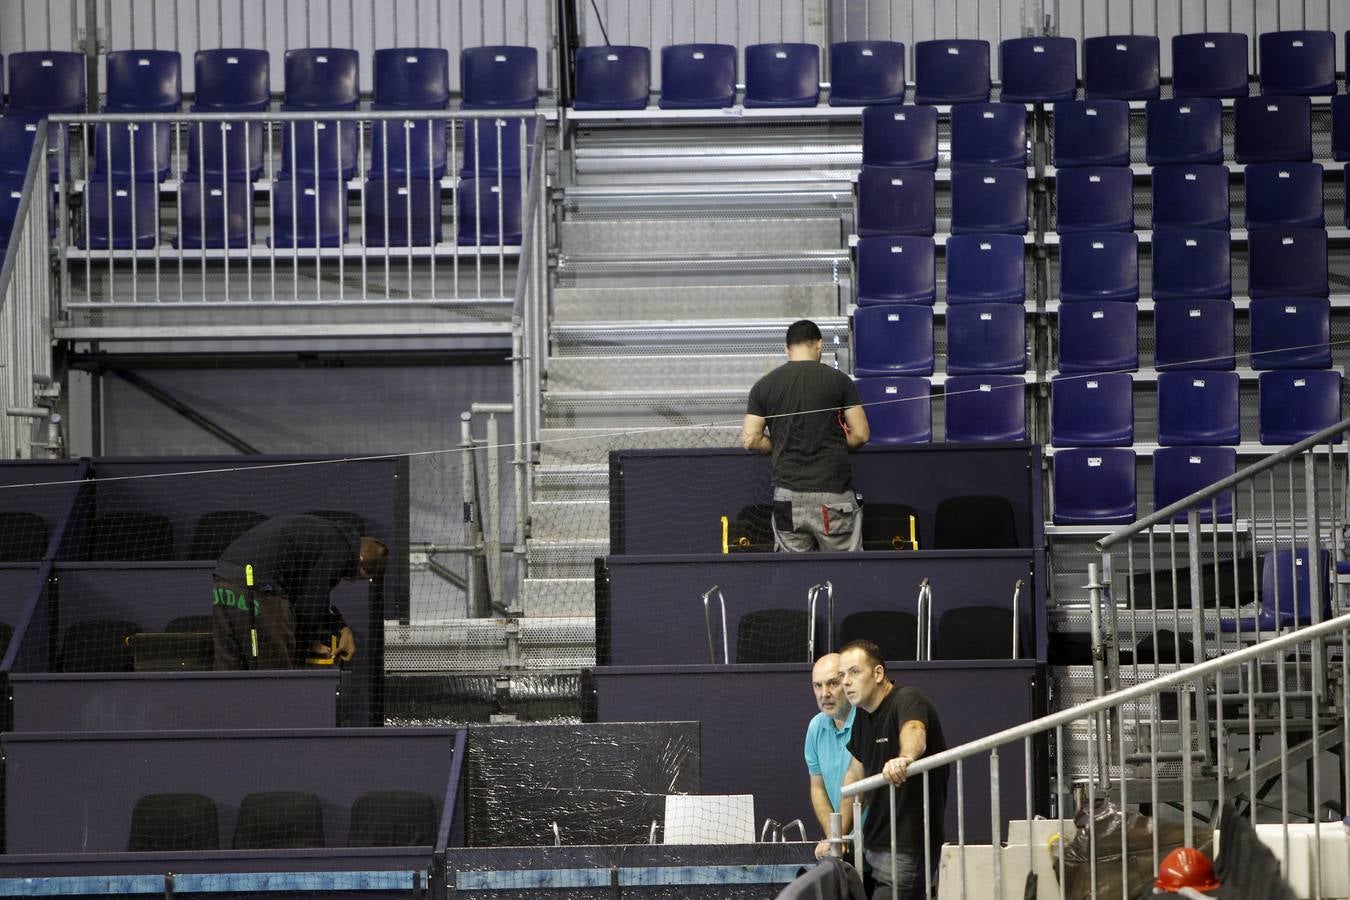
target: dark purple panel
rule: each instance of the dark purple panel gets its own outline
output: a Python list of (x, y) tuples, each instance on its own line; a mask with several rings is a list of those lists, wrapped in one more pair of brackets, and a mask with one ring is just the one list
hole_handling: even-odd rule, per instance
[[(0, 854), (0, 878), (80, 877), (142, 875), (146, 873), (206, 874), (220, 873), (417, 871), (425, 869), (428, 861), (427, 848), (337, 848), (333, 849), (151, 853)], [(408, 892), (363, 891), (358, 895), (365, 900), (408, 900)], [(301, 894), (267, 892), (268, 900), (313, 900), (313, 891)], [(88, 896), (107, 899), (106, 891)], [(224, 896), (238, 897), (248, 892), (242, 891)]]
[(131, 810), (140, 795), (163, 792), (194, 792), (213, 797), (219, 810), (222, 846), (230, 846), (239, 803), (244, 796), (255, 791), (297, 790), (314, 792), (322, 799), (327, 847), (345, 846), (351, 804), (359, 795), (372, 790), (406, 789), (431, 794), (440, 802), (446, 795), (456, 731), (449, 729), (346, 729), (264, 732), (180, 732), (103, 734), (8, 734), (4, 736), (7, 852), (14, 853), (120, 852), (127, 846)]
[[(802, 750), (806, 725), (815, 712), (808, 665), (789, 666), (681, 667), (600, 667), (593, 670), (599, 721), (694, 720), (701, 722), (703, 791), (709, 794), (754, 793), (756, 821), (771, 817), (785, 823), (798, 817), (807, 822), (810, 836), (821, 837), (809, 800), (809, 783)], [(890, 665), (895, 682), (920, 688), (936, 706), (949, 747), (1028, 721), (1034, 716), (1033, 688), (1036, 666), (1030, 662), (986, 662)], [(987, 758), (980, 756), (964, 767), (967, 841), (990, 842), (989, 772)], [(1022, 816), (1025, 805), (1024, 756), (1021, 743), (1000, 750), (1000, 805), (1003, 820)], [(956, 835), (955, 775), (950, 778), (947, 814), (949, 834)]]
[(35, 462), (31, 461), (6, 461), (0, 467), (0, 512), (32, 512), (42, 517), (49, 528), (54, 527), (61, 512), (68, 503), (80, 463), (76, 461)]
[(335, 671), (194, 672), (13, 675), (10, 680), (13, 703), (13, 730), (17, 732), (67, 732), (266, 728), (334, 728), (337, 724), (337, 689), (339, 672)]
[(25, 604), (34, 589), (39, 570), (38, 564), (0, 564), (0, 621), (12, 627), (17, 625)]
[[(745, 506), (770, 502), (768, 457), (733, 449), (617, 451), (611, 453), (611, 544), (613, 553), (641, 555), (708, 553), (720, 552), (720, 516), (734, 517)], [(1043, 543), (1036, 470), (1040, 450), (1032, 445), (933, 444), (866, 448), (851, 457), (855, 487), (869, 503), (904, 503), (919, 511), (921, 546), (932, 546), (936, 506), (945, 498), (960, 495), (988, 495), (1005, 497), (1012, 503), (1020, 547), (1040, 547)]]
[[(737, 624), (746, 611), (769, 608), (807, 609), (807, 589), (828, 579), (833, 585), (836, 636), (842, 619), (852, 612), (875, 609), (916, 610), (920, 582), (927, 577), (932, 585), (935, 638), (940, 614), (953, 607), (979, 605), (1011, 608), (1015, 582), (1023, 579), (1021, 632), (1026, 656), (1032, 656), (1030, 638), (1043, 629), (1031, 590), (1033, 553), (1029, 551), (924, 551), (917, 553), (852, 553), (715, 555), (677, 558), (609, 556), (608, 632), (610, 640), (608, 662), (615, 665), (682, 665), (708, 662), (708, 643), (701, 596), (714, 585), (720, 586), (727, 608), (728, 641), (734, 662)], [(826, 647), (826, 610), (818, 607), (818, 653)], [(714, 642), (721, 652), (719, 614), (714, 612)]]

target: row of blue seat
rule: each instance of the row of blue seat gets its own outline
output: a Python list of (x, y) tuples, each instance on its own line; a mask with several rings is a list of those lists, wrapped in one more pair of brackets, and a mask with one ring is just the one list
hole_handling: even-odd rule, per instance
[[(1078, 92), (1077, 41), (1066, 36), (1004, 39), (999, 45), (1002, 101), (1020, 103), (1072, 100)], [(923, 40), (915, 44), (915, 102), (922, 105), (985, 102), (991, 97), (990, 43), (979, 39)], [(1331, 95), (1337, 92), (1334, 33), (1327, 31), (1277, 31), (1259, 36), (1261, 92), (1268, 95)], [(1161, 96), (1159, 39), (1153, 36), (1109, 35), (1085, 39), (1082, 51), (1085, 97), (1145, 100)], [(1173, 36), (1173, 94), (1178, 97), (1248, 97), (1247, 34), (1206, 32)], [(737, 88), (736, 47), (723, 44), (689, 44), (661, 47), (662, 108), (723, 108), (735, 104)], [(850, 41), (830, 45), (830, 106), (902, 103), (906, 95), (904, 43), (892, 41)], [(813, 44), (757, 44), (745, 47), (745, 106), (750, 107), (807, 107), (819, 103), (819, 48)], [(576, 54), (576, 109), (640, 109), (647, 106), (650, 92), (650, 50), (640, 46), (579, 47)]]
[[(85, 55), (68, 51), (30, 51), (11, 54), (8, 61), (9, 113), (29, 115), (84, 112), (86, 100)], [(460, 61), (464, 108), (533, 108), (538, 101), (537, 50), (528, 46), (487, 46), (463, 49)], [(195, 111), (261, 111), (271, 103), (269, 52), (261, 49), (231, 48), (198, 51), (195, 56)], [(106, 54), (106, 110), (112, 112), (176, 112), (182, 103), (180, 53), (170, 50), (122, 50)], [(384, 48), (374, 53), (374, 106), (381, 109), (445, 109), (450, 100), (449, 53), (443, 48)], [(358, 51), (344, 48), (305, 48), (286, 51), (284, 109), (355, 109), (360, 101)]]
[[(444, 222), (453, 216), (459, 245), (519, 245), (521, 238), (521, 189), (520, 178), (461, 179), (450, 216), (446, 214), (440, 181), (423, 178), (365, 181), (363, 230), (359, 240), (364, 246), (425, 247), (441, 242)], [(344, 180), (300, 175), (281, 177), (272, 184), (270, 245), (279, 248), (342, 247), (349, 241), (349, 191)], [(77, 245), (91, 249), (149, 249), (157, 246), (161, 219), (173, 206), (161, 207), (157, 186), (146, 181), (91, 181), (79, 223), (88, 222), (88, 237), (80, 236)], [(254, 244), (255, 198), (251, 182), (231, 180), (217, 183), (184, 182), (175, 204), (180, 219), (174, 245), (184, 249), (248, 248)]]
[[(1052, 478), (1052, 520), (1056, 525), (1099, 526), (1128, 524), (1137, 517), (1136, 454), (1134, 450), (1121, 448), (1077, 448), (1057, 451), (1054, 455)], [(1229, 447), (1168, 447), (1156, 449), (1152, 456), (1154, 509), (1159, 510), (1236, 472), (1236, 449)], [(1218, 522), (1232, 519), (1232, 499), (1230, 491), (1219, 496), (1216, 501)], [(1210, 522), (1216, 513), (1211, 507), (1201, 510), (1201, 521)]]

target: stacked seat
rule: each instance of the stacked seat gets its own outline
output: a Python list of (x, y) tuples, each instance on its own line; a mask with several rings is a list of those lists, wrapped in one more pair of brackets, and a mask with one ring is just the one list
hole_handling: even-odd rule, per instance
[[(535, 136), (536, 118), (529, 117), (477, 119), (466, 127), (464, 160), (456, 195), (458, 226), (457, 240), (461, 245), (516, 244), (520, 242), (522, 189), (522, 156), (527, 158)], [(461, 57), (464, 110), (533, 110), (538, 104), (538, 52), (532, 47), (499, 45), (465, 49)], [(691, 60), (698, 52), (709, 65), (688, 76), (685, 86), (692, 94), (709, 87), (708, 78), (725, 54), (714, 50), (711, 55), (685, 47), (673, 56)]]

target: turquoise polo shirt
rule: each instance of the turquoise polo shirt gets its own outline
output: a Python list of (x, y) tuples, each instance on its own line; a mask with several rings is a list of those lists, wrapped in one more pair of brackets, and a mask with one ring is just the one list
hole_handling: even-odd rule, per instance
[(836, 729), (833, 719), (822, 712), (813, 717), (807, 728), (804, 751), (809, 775), (821, 775), (833, 810), (839, 812), (843, 780), (852, 760), (848, 747), (857, 708), (853, 706), (842, 729)]

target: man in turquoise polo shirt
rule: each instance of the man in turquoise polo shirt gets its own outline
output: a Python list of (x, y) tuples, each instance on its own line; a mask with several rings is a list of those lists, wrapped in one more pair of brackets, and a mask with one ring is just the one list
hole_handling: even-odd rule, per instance
[[(820, 712), (811, 719), (807, 729), (805, 741), (805, 758), (810, 779), (810, 793), (813, 809), (823, 832), (828, 839), (829, 816), (833, 812), (839, 812), (843, 780), (852, 758), (847, 750), (856, 711), (843, 693), (839, 654), (830, 653), (817, 660), (812, 669), (812, 688)], [(821, 840), (815, 848), (815, 856), (819, 859), (829, 856), (830, 848), (827, 840)]]

